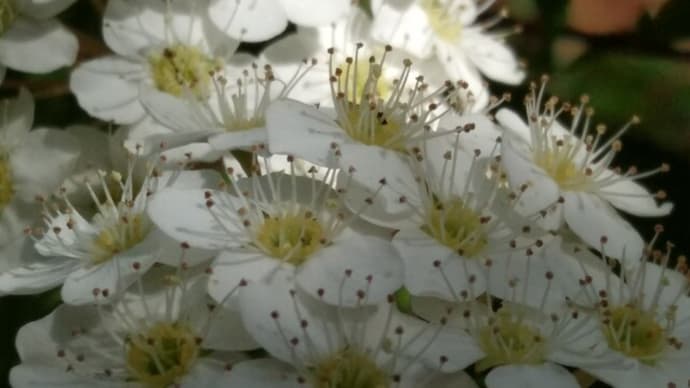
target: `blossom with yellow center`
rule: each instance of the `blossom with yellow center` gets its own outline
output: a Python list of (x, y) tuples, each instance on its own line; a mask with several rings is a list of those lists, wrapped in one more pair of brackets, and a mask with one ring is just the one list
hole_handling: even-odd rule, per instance
[[(495, 116), (507, 132), (501, 147), (503, 167), (512, 188), (526, 185), (527, 191), (520, 201), (525, 214), (534, 214), (559, 210), (550, 220), (550, 228), (557, 228), (564, 224), (593, 248), (600, 248), (601, 241), (606, 241), (606, 254), (626, 260), (626, 267), (633, 265), (642, 254), (644, 244), (640, 235), (616, 210), (644, 217), (667, 215), (672, 209), (671, 203), (656, 203), (666, 197), (664, 190), (652, 193), (636, 182), (655, 174), (669, 171), (669, 166), (664, 163), (649, 171), (639, 172), (634, 166), (622, 172), (619, 168), (612, 168), (615, 157), (622, 149), (621, 136), (634, 125), (639, 123), (639, 119), (634, 117), (610, 137), (606, 136), (606, 125), (592, 125), (594, 111), (589, 105), (589, 97), (582, 96), (577, 106), (567, 103), (561, 103), (557, 97), (548, 98), (543, 104), (548, 77), (544, 77), (540, 86), (532, 84), (530, 93), (525, 99), (527, 123), (523, 122), (515, 113), (506, 109), (500, 109)], [(571, 116), (570, 126), (564, 126), (558, 121), (567, 114)]]
[[(369, 304), (385, 299), (387, 294), (400, 285), (402, 273), (398, 257), (394, 253), (389, 241), (376, 236), (354, 223), (359, 212), (351, 213), (344, 202), (347, 185), (335, 190), (336, 169), (327, 169), (323, 177), (317, 177), (317, 168), (310, 169), (305, 176), (296, 176), (295, 158), (287, 157), (289, 174), (271, 172), (271, 161), (263, 159), (254, 167), (256, 172), (263, 170), (266, 174), (246, 177), (229, 168), (226, 175), (227, 190), (167, 190), (156, 195), (152, 200), (149, 214), (153, 222), (167, 234), (194, 247), (221, 251), (213, 265), (209, 286), (209, 294), (218, 301), (237, 296), (238, 283), (277, 281), (277, 274), (285, 274), (299, 286), (326, 303)], [(353, 294), (341, 299), (338, 286), (342, 284), (347, 289), (353, 287), (370, 290), (367, 300), (363, 301)], [(367, 207), (375, 199), (369, 198), (356, 205), (361, 208)]]
[(189, 92), (198, 99), (207, 99), (210, 93), (212, 74), (220, 69), (222, 62), (217, 59), (210, 58), (199, 49), (195, 47), (181, 44), (175, 44), (151, 55), (149, 61), (153, 82), (159, 90), (179, 97), (185, 92)]
[(127, 359), (127, 368), (133, 379), (148, 388), (164, 388), (170, 386), (188, 373), (199, 356), (200, 350), (195, 333), (183, 323), (158, 322), (152, 325), (145, 332), (132, 334), (128, 339), (126, 361)]

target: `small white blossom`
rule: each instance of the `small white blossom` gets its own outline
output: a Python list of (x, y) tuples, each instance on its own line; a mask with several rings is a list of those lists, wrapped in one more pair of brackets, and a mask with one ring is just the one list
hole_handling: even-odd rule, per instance
[[(525, 99), (528, 120), (527, 125), (511, 111), (503, 108), (495, 116), (506, 130), (501, 152), (503, 165), (511, 184), (515, 187), (525, 184), (530, 186), (521, 201), (525, 211), (532, 213), (556, 207), (552, 227), (557, 230), (563, 223), (590, 246), (597, 249), (605, 248), (607, 254), (633, 263), (642, 255), (643, 241), (638, 233), (614, 208), (638, 216), (657, 216), (669, 214), (673, 206), (669, 203), (657, 205), (656, 198), (665, 198), (663, 191), (653, 195), (635, 181), (669, 169), (665, 164), (651, 171), (639, 173), (633, 167), (623, 174), (610, 168), (615, 155), (621, 149), (620, 136), (638, 119), (634, 118), (609, 139), (604, 139), (605, 127), (600, 125), (593, 132), (590, 124), (593, 111), (586, 106), (588, 100), (585, 96), (579, 106), (558, 105), (558, 99), (552, 96), (541, 109), (545, 80), (540, 89), (532, 84), (532, 92)], [(571, 113), (573, 117), (569, 128), (562, 127), (558, 120), (564, 113)]]
[(76, 58), (78, 49), (78, 42), (74, 34), (56, 20), (55, 16), (73, 4), (76, 0), (48, 0), (42, 1), (20, 0), (0, 0), (0, 83), (2, 83), (7, 68), (30, 73), (46, 73), (73, 64)]

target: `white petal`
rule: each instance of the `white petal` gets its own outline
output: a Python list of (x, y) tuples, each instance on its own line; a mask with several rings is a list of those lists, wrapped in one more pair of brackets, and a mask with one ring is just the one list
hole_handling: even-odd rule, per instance
[(123, 124), (132, 124), (142, 119), (145, 115), (145, 111), (139, 101), (139, 91), (137, 74), (140, 79), (145, 76), (144, 70), (141, 64), (114, 56), (107, 56), (101, 58), (81, 63), (72, 73), (70, 80), (70, 88), (76, 96), (81, 107), (91, 115), (106, 121), (113, 121)]
[(228, 351), (246, 351), (260, 348), (260, 346), (253, 338), (245, 328), (238, 311), (231, 310), (222, 306), (216, 306), (219, 311), (214, 311), (205, 332), (203, 346), (208, 349)]
[[(245, 326), (255, 339), (273, 356), (283, 361), (292, 363), (309, 361), (315, 350), (319, 354), (340, 345), (331, 342), (338, 339), (329, 337), (330, 332), (335, 330), (336, 314), (335, 308), (302, 295), (297, 291), (293, 294), (293, 284), (281, 274), (268, 284), (255, 281), (240, 289), (240, 311)], [(299, 341), (296, 346), (289, 342), (293, 337)]]
[(17, 149), (10, 155), (17, 193), (25, 198), (33, 198), (38, 194), (44, 195), (50, 193), (63, 181), (74, 166), (79, 156), (80, 148), (76, 139), (67, 132), (51, 129), (35, 129), (29, 133), (21, 147)]
[[(448, 372), (457, 372), (467, 367), (485, 356), (474, 338), (463, 331), (455, 328), (443, 328), (439, 326), (435, 318), (432, 323), (401, 313), (395, 313), (390, 327), (402, 327), (401, 343), (405, 344), (404, 355), (418, 357), (420, 361), (429, 368), (433, 368), (437, 371)], [(441, 357), (446, 360), (441, 364)]]
[(44, 387), (48, 388), (53, 387), (94, 388), (117, 388), (122, 386), (122, 382), (104, 380), (93, 377), (83, 376), (67, 371), (63, 365), (56, 366), (25, 364), (21, 364), (14, 367), (10, 372), (10, 383), (12, 387), (23, 388)]
[[(281, 266), (281, 261), (273, 259), (258, 251), (251, 251), (251, 249), (239, 250), (223, 250), (218, 256), (212, 267), (212, 273), (209, 280), (208, 289), (209, 295), (219, 303), (231, 301), (238, 295), (238, 287), (242, 281), (261, 281), (265, 280)], [(285, 264), (286, 269), (292, 267)]]
[(588, 373), (606, 383), (616, 387), (644, 388), (657, 386), (662, 387), (667, 386), (671, 378), (667, 372), (660, 368), (654, 367), (648, 367), (634, 360), (632, 367), (626, 368), (622, 368), (618, 366), (607, 366), (607, 365), (582, 368)]
[(478, 90), (486, 89), (485, 83), (476, 67), (467, 56), (460, 46), (439, 41), (436, 44), (436, 54), (441, 65), (445, 70), (447, 77), (452, 80), (461, 80), (467, 82), (469, 89), (476, 95)]
[(55, 16), (71, 6), (77, 0), (15, 0), (16, 5), (20, 12), (21, 13), (32, 18), (43, 19)]
[(673, 207), (672, 203), (666, 202), (658, 205), (653, 194), (650, 194), (645, 188), (634, 181), (629, 179), (622, 178), (618, 181), (599, 190), (600, 195), (618, 209), (630, 214), (643, 217), (651, 217), (666, 216), (672, 211)]
[(546, 388), (553, 387), (577, 388), (581, 387), (574, 376), (563, 367), (550, 363), (545, 363), (538, 365), (532, 365), (512, 364), (500, 366), (492, 370), (487, 376), (485, 380), (488, 388), (538, 388), (542, 387)]
[(289, 20), (299, 25), (312, 26), (317, 26), (329, 24), (343, 17), (347, 12), (351, 6), (351, 0), (334, 0), (327, 2), (320, 0), (280, 0), (281, 5), (286, 13)]
[(626, 268), (637, 263), (643, 252), (644, 243), (639, 233), (610, 206), (597, 196), (588, 193), (574, 192), (567, 192), (563, 194), (565, 199), (564, 208), (565, 220), (570, 228), (591, 247), (598, 249), (602, 248), (601, 240), (605, 235), (607, 242), (603, 245), (604, 253), (608, 256), (624, 260)]
[(521, 149), (519, 140), (511, 140), (504, 138), (502, 144), (501, 150), (502, 154), (501, 162), (506, 171), (509, 180), (512, 187), (517, 188), (524, 184), (528, 184), (528, 188), (520, 198), (520, 204), (522, 208), (528, 214), (533, 214), (550, 206), (556, 203), (560, 195), (560, 189), (556, 182), (542, 169), (535, 164), (526, 154), (527, 150)]
[(522, 82), (526, 75), (525, 71), (518, 62), (517, 59), (506, 43), (501, 41), (496, 38), (478, 31), (466, 31), (462, 39), (462, 48), (467, 54), (467, 56), (482, 73), (489, 78), (495, 81), (510, 84), (518, 84)]
[[(104, 264), (96, 265), (90, 268), (83, 267), (71, 273), (65, 281), (61, 291), (62, 298), (65, 303), (73, 305), (82, 305), (110, 300), (121, 293), (139, 276), (144, 273), (154, 264), (157, 254), (146, 240), (135, 247), (117, 255)], [(93, 295), (96, 289), (103, 291), (107, 290), (107, 295)], [(135, 269), (134, 263), (138, 263), (139, 267)]]
[(327, 48), (321, 46), (318, 40), (319, 33), (312, 28), (298, 28), (297, 33), (289, 35), (268, 45), (262, 52), (259, 63), (270, 63), (277, 79), (289, 79), (295, 75), (298, 70), (304, 66), (302, 60), (315, 58), (318, 62), (311, 70), (306, 73), (302, 79), (290, 92), (290, 97), (305, 103), (314, 104), (318, 103), (325, 104), (331, 104), (331, 93), (326, 60), (318, 61), (318, 58), (323, 58)]
[(22, 87), (16, 99), (9, 99), (4, 101), (2, 118), (0, 118), (0, 128), (2, 128), (0, 134), (0, 139), (2, 139), (3, 147), (7, 147), (6, 152), (16, 147), (22, 143), (28, 134), (33, 125), (35, 105), (32, 94), (26, 88)]
[(13, 23), (11, 28), (3, 34), (0, 40), (0, 63), (7, 67), (24, 72), (35, 73), (46, 73), (74, 63), (78, 48), (78, 42), (75, 36), (58, 22), (52, 19), (44, 20), (31, 20), (23, 18), (18, 18)]
[[(140, 155), (149, 155), (160, 152), (171, 152), (170, 156), (176, 158), (167, 162), (185, 162), (184, 158), (181, 159), (180, 156), (184, 157), (184, 152), (175, 151), (175, 149), (184, 147), (193, 143), (189, 152), (194, 151), (196, 147), (204, 155), (212, 151), (209, 145), (203, 146), (204, 143), (197, 143), (207, 137), (213, 132), (204, 132), (200, 131), (176, 133), (167, 130), (160, 126), (155, 126), (151, 127), (151, 123), (147, 118), (136, 125), (137, 131), (130, 136), (124, 143), (124, 147), (132, 153)], [(140, 133), (149, 131), (138, 131), (143, 126), (147, 126), (149, 130), (155, 128), (155, 133)]]
[[(353, 212), (360, 212), (359, 217), (364, 221), (380, 227), (394, 229), (399, 229), (416, 226), (417, 224), (413, 208), (409, 207), (406, 211), (396, 209), (396, 212), (390, 212), (386, 202), (379, 198), (370, 204), (367, 202), (374, 197), (374, 192), (371, 190), (354, 181), (347, 187), (347, 194), (345, 197), (346, 206)], [(345, 177), (345, 174), (341, 172), (340, 176)]]
[(149, 85), (140, 85), (140, 101), (149, 114), (158, 121), (165, 126), (176, 132), (189, 133), (197, 132), (204, 133), (213, 133), (215, 128), (210, 125), (206, 128), (205, 118), (195, 105), (196, 103), (188, 100), (187, 98), (174, 96), (168, 93), (162, 92)]
[(512, 135), (515, 135), (529, 145), (531, 142), (531, 131), (523, 119), (513, 110), (505, 108), (500, 108), (497, 113), (496, 111), (495, 118), (503, 128), (510, 131)]
[(194, 7), (192, 2), (170, 2), (166, 3), (148, 0), (134, 2), (122, 0), (114, 0), (108, 2), (104, 16), (103, 31), (104, 40), (113, 51), (129, 58), (136, 58), (147, 54), (146, 50), (152, 48), (159, 48), (168, 44), (172, 41), (198, 46), (203, 51), (208, 51), (208, 45), (204, 38), (204, 26), (201, 20), (205, 16), (203, 6)]
[[(416, 199), (419, 185), (405, 157), (398, 152), (385, 149), (380, 147), (361, 144), (340, 144), (341, 155), (340, 166), (346, 171), (352, 168), (356, 169), (352, 174), (353, 181), (374, 193), (381, 185), (381, 181), (385, 178), (385, 185), (373, 200), (383, 207), (385, 212), (391, 214), (408, 213), (410, 209), (409, 204), (400, 201), (401, 197)], [(358, 208), (357, 204), (354, 204), (354, 209)]]
[(187, 189), (212, 188), (216, 188), (223, 178), (214, 170), (194, 170), (190, 171), (186, 170), (180, 171), (163, 171), (159, 178), (158, 177), (154, 191), (160, 190), (164, 188)]
[[(171, 237), (182, 242), (187, 242), (192, 246), (207, 249), (222, 249), (237, 242), (232, 240), (231, 235), (242, 235), (245, 231), (240, 228), (240, 224), (237, 218), (238, 225), (229, 230), (224, 229), (233, 226), (228, 223), (220, 224), (206, 205), (205, 190), (187, 190), (167, 189), (153, 195), (149, 201), (147, 211), (152, 221), (164, 232)], [(213, 199), (217, 203), (213, 206), (222, 206), (227, 203), (237, 202), (237, 209), (241, 206), (238, 202), (239, 200), (222, 192), (213, 192)]]
[(437, 373), (438, 376), (433, 378), (430, 382), (423, 386), (429, 388), (480, 388), (477, 384), (467, 373), (463, 372), (458, 372), (454, 373)]
[(380, 42), (391, 45), (394, 47), (401, 48), (419, 58), (425, 58), (431, 55), (434, 40), (433, 33), (425, 12), (419, 5), (415, 3), (403, 10), (389, 4), (388, 2), (379, 1), (372, 3), (372, 10), (374, 14), (374, 21), (372, 27), (372, 37)]
[(228, 388), (242, 388), (246, 387), (259, 388), (302, 388), (304, 384), (298, 382), (299, 373), (290, 365), (274, 359), (267, 359), (257, 359), (244, 361), (234, 365), (227, 384)]
[[(361, 304), (377, 304), (384, 301), (402, 285), (403, 278), (402, 263), (390, 242), (378, 238), (358, 235), (353, 233), (347, 240), (339, 239), (330, 246), (324, 247), (299, 268), (297, 275), (297, 284), (305, 291), (313, 296), (333, 305), (354, 306)], [(358, 292), (364, 292), (364, 299), (358, 297)], [(351, 271), (351, 275), (345, 276), (345, 271)], [(322, 295), (317, 290), (323, 290)]]
[[(564, 305), (567, 296), (571, 296), (582, 293), (582, 286), (578, 284), (579, 279), (585, 276), (581, 270), (583, 264), (574, 257), (567, 255), (562, 251), (559, 239), (547, 243), (545, 247), (539, 249), (533, 248), (533, 255), (528, 255), (521, 250), (492, 256), (493, 264), (487, 275), (489, 279), (489, 285), (487, 291), (492, 295), (507, 300), (515, 299), (515, 289), (519, 290), (519, 298), (516, 302), (536, 308), (546, 312), (559, 311)], [(553, 279), (547, 280), (547, 273), (551, 273)], [(510, 282), (517, 282), (517, 287), (511, 287)]]
[(219, 29), (226, 32), (231, 38), (249, 42), (258, 42), (267, 40), (280, 34), (287, 26), (287, 16), (277, 0), (258, 0), (238, 2), (235, 0), (217, 0), (209, 5), (209, 12), (211, 19)]
[(187, 374), (182, 377), (176, 385), (182, 388), (194, 388), (198, 387), (213, 388), (223, 388), (228, 387), (228, 382), (234, 370), (230, 369), (231, 364), (222, 362), (211, 358), (212, 357), (203, 357), (195, 362)]
[[(642, 290), (641, 301), (645, 309), (649, 311), (668, 311), (672, 309), (676, 309), (675, 320), (682, 321), (690, 317), (690, 300), (684, 292), (687, 282), (683, 274), (665, 267), (649, 262), (645, 263), (643, 268), (638, 268), (638, 271), (643, 271), (642, 282), (638, 287)], [(688, 335), (678, 333), (682, 337)]]
[(220, 151), (226, 151), (241, 148), (246, 148), (257, 145), (266, 144), (268, 140), (267, 131), (265, 128), (254, 128), (256, 129), (245, 130), (234, 132), (228, 132), (215, 135), (209, 138), (209, 143), (213, 149)]
[(315, 107), (292, 100), (280, 100), (272, 103), (267, 110), (266, 117), (269, 149), (270, 153), (290, 154), (315, 164), (323, 166), (333, 165), (333, 161), (330, 155), (330, 147), (333, 142), (341, 143), (347, 140), (347, 136), (337, 125), (334, 119)]
[(182, 165), (193, 161), (208, 162), (213, 162), (221, 159), (225, 152), (216, 149), (207, 143), (191, 143), (182, 146), (170, 148), (167, 149), (161, 153), (161, 157), (167, 165), (171, 165), (175, 164)]
[[(79, 265), (78, 261), (71, 259), (54, 257), (41, 261), (37, 260), (29, 265), (15, 268), (0, 274), (0, 294), (26, 295), (35, 294), (49, 290), (63, 283), (66, 278), (73, 272), (77, 270)], [(27, 250), (32, 248), (27, 247)]]
[[(493, 122), (490, 121), (487, 116), (478, 114), (468, 114), (464, 115), (448, 114), (441, 118), (439, 122), (439, 130), (452, 130), (465, 127), (467, 125), (473, 125), (474, 129), (460, 134), (459, 141), (460, 147), (467, 152), (473, 152), (478, 149), (484, 157), (496, 152), (497, 138), (501, 137), (501, 133)], [(452, 135), (445, 138), (447, 143), (453, 144)]]
[[(486, 289), (486, 284), (479, 259), (464, 259), (422, 231), (417, 229), (403, 229), (394, 236), (393, 244), (403, 259), (405, 271), (405, 286), (413, 295), (422, 296), (433, 296), (452, 301), (456, 300), (462, 291), (473, 292), (475, 296), (480, 294)], [(474, 275), (475, 281), (471, 284), (469, 278)]]

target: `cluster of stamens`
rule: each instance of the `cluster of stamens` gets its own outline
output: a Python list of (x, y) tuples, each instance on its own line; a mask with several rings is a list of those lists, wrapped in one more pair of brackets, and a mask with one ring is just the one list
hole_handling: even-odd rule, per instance
[[(251, 70), (243, 70), (241, 78), (237, 79), (234, 84), (230, 84), (227, 78), (220, 73), (214, 74), (212, 79), (214, 92), (218, 101), (219, 108), (217, 113), (208, 106), (201, 107), (199, 114), (203, 117), (208, 116), (210, 126), (223, 128), (229, 132), (265, 127), (265, 113), (271, 101), (278, 99), (285, 98), (300, 81), (316, 64), (316, 60), (304, 60), (291, 78), (285, 82), (276, 78), (270, 65), (265, 65), (260, 73), (258, 65), (252, 63)], [(272, 88), (277, 82), (281, 90), (276, 94)], [(202, 105), (208, 105), (207, 101), (198, 101)]]
[(185, 93), (189, 93), (199, 99), (206, 99), (209, 95), (211, 84), (211, 74), (220, 70), (222, 63), (219, 59), (210, 58), (197, 47), (180, 44), (175, 44), (165, 48), (160, 52), (153, 53), (148, 59), (154, 84), (160, 90), (175, 96), (181, 96)]
[[(204, 356), (203, 341), (206, 331), (215, 315), (216, 305), (208, 305), (205, 314), (206, 322), (199, 320), (199, 311), (195, 311), (195, 320), (190, 319), (190, 311), (180, 307), (190, 291), (191, 282), (197, 281), (197, 275), (184, 265), (162, 273), (163, 295), (148, 295), (144, 292), (143, 279), (139, 276), (127, 302), (116, 300), (110, 304), (99, 303), (100, 298), (110, 297), (109, 289), (94, 289), (93, 294), (96, 302), (92, 307), (100, 323), (97, 327), (97, 332), (91, 333), (96, 328), (70, 327), (73, 338), (77, 346), (73, 348), (70, 341), (65, 342), (57, 352), (57, 357), (66, 364), (67, 370), (78, 376), (91, 377), (97, 376), (108, 381), (135, 382), (150, 388), (163, 388), (175, 385), (190, 372), (198, 359)], [(91, 356), (96, 358), (96, 364), (91, 364)], [(80, 340), (84, 336), (89, 336), (88, 340)], [(163, 300), (168, 301), (163, 305), (158, 306)], [(192, 320), (202, 325), (192, 325)], [(108, 365), (104, 360), (110, 361), (113, 365)], [(99, 347), (93, 349), (86, 344)]]
[[(134, 163), (129, 167), (127, 177), (124, 182), (121, 175), (115, 171), (109, 174), (99, 170), (100, 196), (88, 180), (85, 185), (96, 208), (96, 213), (90, 222), (85, 219), (65, 195), (61, 196), (66, 206), (66, 211), (55, 210), (54, 216), (44, 201), (45, 223), (51, 233), (46, 236), (42, 230), (37, 231), (38, 237), (42, 237), (42, 244), (47, 245), (54, 254), (83, 259), (87, 265), (98, 265), (108, 261), (118, 254), (127, 250), (144, 240), (152, 228), (152, 224), (144, 211), (147, 198), (150, 194), (148, 187), (151, 182), (148, 178), (137, 192), (134, 187), (133, 171)], [(73, 234), (73, 238), (62, 238), (66, 230)], [(156, 173), (152, 168), (151, 173)]]
[[(606, 273), (606, 287), (596, 291), (592, 285), (592, 277), (586, 274), (580, 281), (585, 295), (589, 303), (595, 304), (599, 314), (602, 332), (611, 348), (644, 364), (654, 365), (671, 349), (680, 350), (684, 344), (673, 336), (676, 323), (677, 301), (687, 294), (689, 288), (687, 263), (683, 256), (678, 259), (675, 269), (668, 266), (671, 255), (672, 244), (668, 244), (665, 252), (652, 249), (663, 230), (662, 226), (658, 225), (654, 236), (639, 263), (630, 273), (621, 268), (619, 262), (602, 254), (609, 269)], [(617, 289), (615, 273), (620, 271), (621, 278), (616, 280), (628, 287)], [(675, 276), (683, 275), (673, 283), (668, 276)], [(661, 302), (662, 294), (665, 302)]]
[[(418, 182), (419, 204), (413, 203), (407, 198), (400, 198), (401, 202), (409, 203), (421, 218), (423, 231), (460, 255), (467, 258), (479, 257), (489, 243), (493, 246), (503, 241), (506, 248), (513, 245), (515, 236), (520, 233), (531, 231), (528, 225), (523, 230), (513, 231), (491, 211), (500, 201), (515, 204), (520, 194), (504, 192), (502, 186), (505, 176), (500, 170), (498, 159), (491, 159), (487, 168), (481, 160), (483, 156), (480, 150), (474, 150), (469, 156), (459, 159), (460, 153), (464, 152), (460, 148), (462, 134), (474, 130), (474, 124), (468, 124), (455, 130), (455, 140), (452, 144), (452, 149), (445, 151), (442, 156), (443, 162), (439, 177), (427, 170), (425, 158), (439, 158), (439, 155), (428, 155), (419, 147), (413, 147), (410, 151), (412, 162)], [(476, 174), (486, 175), (487, 171), (492, 175), (484, 179), (485, 185), (473, 188)], [(458, 169), (467, 170), (462, 187), (457, 187), (456, 178)], [(465, 165), (470, 157), (469, 168)], [(500, 240), (495, 239), (498, 235), (502, 236)]]
[(369, 57), (367, 66), (362, 66), (360, 55), (363, 45), (359, 42), (356, 46), (354, 57), (346, 57), (344, 68), (335, 66), (335, 52), (332, 48), (328, 50), (330, 57), (329, 66), (332, 100), (336, 112), (338, 125), (353, 139), (363, 144), (374, 145), (404, 153), (408, 145), (429, 134), (432, 123), (447, 113), (450, 107), (440, 105), (440, 102), (459, 101), (454, 95), (459, 93), (467, 87), (464, 83), (453, 84), (449, 81), (437, 90), (429, 92), (422, 76), (416, 77), (412, 86), (412, 64), (410, 60), (403, 60), (403, 67), (398, 78), (389, 83), (383, 78), (386, 55), (392, 50), (392, 46), (386, 46), (379, 61), (373, 56)]
[[(398, 386), (404, 378), (405, 371), (418, 360), (433, 343), (446, 321), (445, 317), (441, 319), (441, 325), (427, 333), (427, 327), (410, 333), (405, 326), (393, 324), (392, 315), (395, 309), (395, 297), (389, 294), (387, 304), (379, 307), (388, 309), (388, 319), (383, 327), (377, 326), (376, 331), (380, 333), (380, 337), (372, 342), (364, 342), (363, 333), (367, 332), (369, 323), (366, 319), (355, 322), (347, 321), (338, 316), (337, 322), (321, 325), (321, 322), (313, 322), (306, 318), (298, 303), (294, 299), (292, 305), (300, 318), (302, 330), (300, 337), (283, 337), (286, 347), (294, 350), (305, 346), (307, 359), (292, 358), (291, 362), (300, 374), (299, 383), (310, 383), (313, 388), (386, 388)], [(314, 348), (315, 341), (311, 337), (312, 326), (326, 328), (328, 337), (344, 343), (330, 343), (327, 353)], [(270, 312), (270, 316), (279, 331), (283, 332), (283, 316), (276, 310)], [(443, 366), (450, 359), (445, 355), (439, 355), (439, 365)], [(296, 299), (297, 291), (289, 290), (291, 298)], [(411, 347), (422, 349), (413, 353), (409, 352)]]
[[(574, 191), (585, 191), (606, 193), (606, 187), (623, 180), (636, 180), (670, 170), (666, 163), (654, 169), (640, 174), (634, 166), (623, 172), (616, 168), (612, 170), (618, 174), (611, 174), (611, 167), (614, 157), (622, 148), (621, 137), (633, 125), (639, 123), (639, 119), (635, 116), (612, 136), (605, 140), (606, 129), (605, 125), (596, 125), (594, 134), (591, 130), (591, 119), (595, 111), (587, 105), (590, 99), (586, 96), (581, 97), (578, 107), (567, 103), (559, 104), (558, 97), (550, 97), (541, 109), (545, 88), (548, 78), (543, 76), (541, 87), (537, 88), (536, 84), (531, 84), (531, 94), (525, 98), (525, 102), (531, 138), (532, 155), (534, 160), (563, 190)], [(566, 112), (572, 116), (570, 127), (563, 133), (559, 133), (560, 127), (556, 120)], [(664, 193), (660, 192), (656, 196), (663, 199)], [(623, 193), (608, 193), (613, 194), (627, 195)]]
[[(309, 169), (306, 176), (297, 176), (294, 157), (288, 156), (289, 174), (272, 172), (269, 160), (263, 159), (264, 175), (259, 175), (260, 171), (258, 159), (253, 157), (255, 163), (252, 167), (256, 172), (241, 180), (242, 176), (236, 175), (234, 169), (228, 167), (226, 174), (231, 192), (237, 200), (229, 201), (214, 196), (210, 191), (205, 192), (206, 206), (220, 225), (228, 228), (228, 233), (235, 236), (235, 242), (242, 246), (251, 246), (278, 260), (295, 265), (300, 265), (322, 248), (331, 244), (336, 236), (356, 219), (357, 214), (353, 215), (346, 209), (343, 196), (347, 189), (347, 185), (334, 189), (338, 172), (335, 168), (327, 170), (321, 179), (317, 177), (318, 170), (314, 167)], [(230, 225), (241, 225), (244, 232), (239, 236), (232, 234)], [(302, 185), (309, 188), (309, 196), (298, 196), (298, 190), (304, 195), (303, 189), (297, 189)], [(363, 208), (371, 203), (372, 199), (367, 199)], [(335, 144), (333, 150), (338, 150)], [(255, 151), (264, 146), (258, 146)]]

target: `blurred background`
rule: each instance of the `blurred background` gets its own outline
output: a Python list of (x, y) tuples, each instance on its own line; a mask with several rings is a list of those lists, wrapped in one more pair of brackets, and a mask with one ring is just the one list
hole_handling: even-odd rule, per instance
[[(642, 235), (648, 238), (653, 234), (653, 225), (662, 223), (666, 231), (661, 241), (670, 241), (676, 245), (674, 256), (690, 253), (690, 77), (690, 0), (497, 0), (494, 7), (508, 9), (511, 17), (502, 25), (505, 31), (518, 30), (507, 38), (528, 68), (528, 82), (514, 89), (499, 84), (490, 86), (495, 94), (510, 92), (513, 97), (510, 103), (517, 110), (522, 110), (522, 100), (530, 80), (538, 81), (542, 74), (550, 74), (549, 91), (567, 101), (578, 101), (581, 94), (588, 94), (596, 113), (594, 122), (607, 124), (610, 134), (626, 123), (633, 114), (642, 118), (641, 124), (632, 128), (623, 138), (624, 146), (617, 159), (617, 164), (624, 168), (634, 165), (641, 171), (653, 169), (663, 162), (671, 164), (671, 172), (645, 179), (646, 186), (652, 190), (664, 189), (675, 206), (673, 214), (663, 219), (631, 219)], [(35, 124), (59, 127), (79, 123), (95, 124), (107, 129), (107, 123), (96, 122), (80, 110), (68, 87), (69, 68), (45, 75), (30, 76), (9, 71), (6, 80), (0, 87), (0, 98), (13, 96), (21, 86), (28, 87), (37, 99)], [(6, 384), (9, 368), (18, 362), (14, 347), (14, 336), (20, 325), (45, 315), (59, 303), (59, 294), (53, 291), (37, 296), (0, 298), (0, 387)], [(80, 38), (79, 62), (102, 55), (108, 51), (100, 36), (100, 18), (107, 0), (79, 0), (60, 17)], [(263, 45), (242, 45), (241, 50), (257, 52)]]

